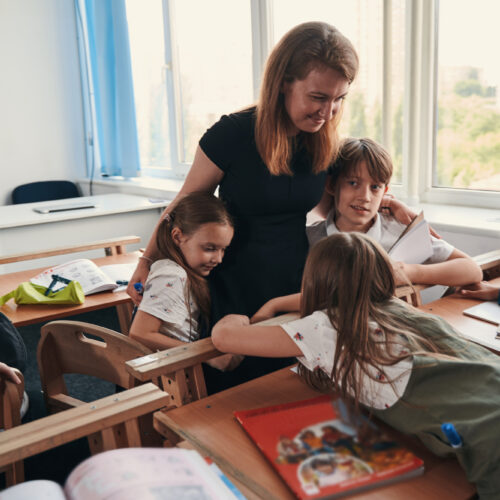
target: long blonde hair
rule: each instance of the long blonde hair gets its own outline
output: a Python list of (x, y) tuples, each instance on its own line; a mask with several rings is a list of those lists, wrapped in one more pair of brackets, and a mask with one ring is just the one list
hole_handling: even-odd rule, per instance
[[(284, 105), (284, 99), (282, 91), (283, 84), (305, 79), (311, 70), (324, 66), (337, 71), (351, 83), (358, 72), (358, 56), (351, 42), (334, 27), (324, 22), (308, 22), (296, 26), (283, 36), (269, 56), (264, 73), (256, 115), (255, 138), (258, 151), (272, 175), (291, 174), (290, 163), (294, 139), (288, 136), (290, 120)], [(305, 147), (312, 156), (312, 172), (318, 173), (327, 169), (337, 156), (339, 140), (337, 129), (341, 116), (341, 111), (324, 124), (317, 133), (304, 133)]]
[(203, 192), (193, 192), (180, 199), (175, 205), (171, 207), (167, 216), (163, 218), (159, 225), (156, 237), (156, 243), (158, 250), (158, 258), (162, 259), (169, 258), (185, 269), (187, 276), (187, 286), (185, 290), (186, 304), (191, 318), (190, 297), (191, 294), (200, 311), (202, 320), (208, 325), (210, 314), (210, 296), (209, 289), (206, 279), (192, 270), (186, 261), (182, 252), (172, 237), (172, 229), (177, 226), (185, 236), (193, 235), (203, 224), (214, 223), (234, 227), (232, 220), (223, 202), (211, 194)]
[[(327, 374), (319, 370), (311, 372), (299, 364), (299, 372), (311, 386), (324, 391), (335, 390), (345, 397), (352, 396), (357, 407), (361, 390), (361, 373), (374, 380), (374, 373), (413, 355), (423, 355), (436, 358), (454, 359), (458, 349), (451, 346), (450, 339), (459, 334), (441, 319), (422, 312), (393, 297), (395, 286), (390, 260), (384, 250), (372, 239), (361, 233), (352, 232), (335, 234), (319, 242), (311, 249), (305, 267), (302, 286), (301, 317), (307, 316), (318, 310), (324, 310), (337, 332), (337, 339), (332, 374)], [(379, 336), (373, 334), (369, 321), (374, 321), (385, 335)]]

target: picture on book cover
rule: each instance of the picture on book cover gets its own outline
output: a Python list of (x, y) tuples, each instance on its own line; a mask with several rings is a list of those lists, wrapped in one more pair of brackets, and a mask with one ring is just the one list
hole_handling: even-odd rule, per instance
[(423, 462), (410, 451), (395, 441), (374, 424), (363, 417), (352, 418), (341, 400), (327, 396), (272, 408), (235, 412), (236, 417), (299, 498), (320, 498), (326, 496), (334, 496), (357, 491), (420, 474), (423, 470)]

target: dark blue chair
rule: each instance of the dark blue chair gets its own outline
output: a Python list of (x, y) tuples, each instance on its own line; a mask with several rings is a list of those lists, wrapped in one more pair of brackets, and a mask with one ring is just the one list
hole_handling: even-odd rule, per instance
[(43, 181), (30, 183), (18, 186), (12, 191), (12, 200), (13, 204), (17, 204), (48, 201), (71, 198), (80, 197), (81, 195), (77, 187), (73, 182), (62, 180), (55, 180), (53, 181)]

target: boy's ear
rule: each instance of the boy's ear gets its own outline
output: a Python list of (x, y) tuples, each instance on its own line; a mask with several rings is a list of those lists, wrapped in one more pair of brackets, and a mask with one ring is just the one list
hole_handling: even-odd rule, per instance
[(388, 183), (385, 187), (384, 194), (386, 194), (388, 190), (389, 187)]
[(330, 176), (327, 181), (325, 186), (325, 190), (330, 196), (334, 197), (335, 195), (335, 183)]

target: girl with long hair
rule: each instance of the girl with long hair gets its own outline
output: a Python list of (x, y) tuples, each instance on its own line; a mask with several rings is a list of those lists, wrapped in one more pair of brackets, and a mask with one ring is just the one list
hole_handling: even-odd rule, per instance
[(222, 201), (209, 193), (191, 193), (181, 199), (171, 208), (169, 213), (161, 222), (156, 234), (157, 258), (152, 264), (143, 292), (143, 297), (130, 329), (130, 336), (136, 340), (153, 349), (164, 349), (199, 339), (202, 323), (208, 323), (210, 316), (210, 294), (206, 278), (215, 267), (221, 263), (225, 250), (233, 237), (233, 223)]
[[(230, 315), (221, 320), (213, 327), (212, 338), (215, 346), (220, 352), (270, 357), (299, 356), (299, 374), (313, 387), (322, 391), (334, 391), (354, 403), (355, 407), (363, 406), (376, 416), (400, 431), (417, 436), (429, 449), (440, 455), (455, 454), (471, 482), (475, 483), (481, 500), (497, 498), (500, 491), (500, 448), (497, 443), (500, 432), (500, 358), (489, 351), (465, 339), (441, 318), (424, 313), (394, 297), (395, 282), (391, 263), (386, 253), (375, 241), (361, 233), (337, 233), (320, 241), (310, 251), (304, 272), (302, 287), (301, 319), (277, 326), (250, 325), (248, 316)], [(441, 430), (441, 423), (453, 422), (462, 442), (459, 448), (453, 447)]]

